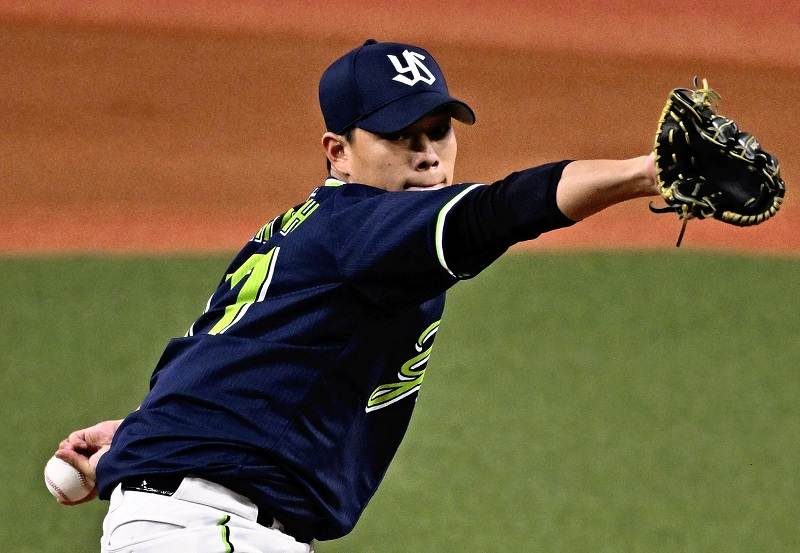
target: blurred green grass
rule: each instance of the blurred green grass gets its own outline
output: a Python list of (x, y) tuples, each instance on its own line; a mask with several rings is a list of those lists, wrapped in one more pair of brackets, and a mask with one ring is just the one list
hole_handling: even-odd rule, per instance
[[(381, 487), (352, 535), (317, 547), (323, 553), (362, 551), (496, 551), (633, 552), (676, 551), (775, 552), (800, 550), (800, 481), (795, 473), (800, 460), (800, 341), (800, 260), (704, 254), (695, 252), (630, 253), (521, 254), (505, 257), (474, 280), (460, 284), (450, 292), (445, 316), (409, 433)], [(149, 374), (169, 336), (182, 335), (204, 304), (229, 259), (220, 256), (171, 258), (113, 257), (1, 259), (0, 375), (5, 462), (0, 469), (5, 484), (0, 501), (4, 551), (96, 551), (106, 503), (97, 502), (73, 508), (58, 507), (43, 487), (41, 469), (55, 446), (70, 430), (133, 410), (146, 391)]]

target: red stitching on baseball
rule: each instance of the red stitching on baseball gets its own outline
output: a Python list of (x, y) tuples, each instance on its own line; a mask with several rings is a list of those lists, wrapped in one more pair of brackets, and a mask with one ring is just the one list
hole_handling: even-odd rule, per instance
[(46, 480), (48, 484), (64, 501), (71, 502), (77, 501), (81, 499), (92, 492), (92, 488), (86, 479), (84, 474), (76, 468), (72, 467), (78, 475), (82, 489), (87, 492), (83, 497), (76, 499), (71, 499), (51, 480), (49, 476), (45, 476)]
[(51, 488), (54, 491), (59, 495), (62, 500), (70, 502), (71, 501), (63, 492), (50, 478), (46, 476), (46, 479), (48, 484)]
[(91, 491), (91, 489), (86, 479), (84, 474), (80, 471), (76, 469), (76, 471), (78, 474), (82, 487), (88, 489), (86, 490)]

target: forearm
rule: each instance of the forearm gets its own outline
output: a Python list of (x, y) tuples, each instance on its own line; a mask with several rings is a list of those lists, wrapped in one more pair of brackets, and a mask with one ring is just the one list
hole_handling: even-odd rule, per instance
[(649, 155), (625, 160), (586, 160), (574, 161), (565, 167), (558, 185), (556, 196), (557, 204), (562, 213), (574, 221), (578, 221), (613, 205), (633, 198), (658, 195), (653, 157)]

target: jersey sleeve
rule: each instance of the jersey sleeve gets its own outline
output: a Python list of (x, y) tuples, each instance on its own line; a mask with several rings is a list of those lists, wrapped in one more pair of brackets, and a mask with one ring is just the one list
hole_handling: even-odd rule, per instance
[[(331, 223), (335, 240), (334, 252), (343, 278), (374, 301), (392, 304), (421, 301), (438, 295), (459, 280), (473, 277), (497, 259), (514, 243), (535, 238), (541, 233), (575, 224), (558, 209), (556, 191), (564, 168), (570, 161), (566, 160), (513, 173), (491, 185), (455, 185), (435, 191), (405, 192), (366, 191), (364, 186), (343, 190), (342, 209), (337, 209)], [(367, 192), (369, 196), (348, 202), (348, 191), (354, 195)]]
[(449, 212), (443, 230), (441, 251), (446, 252), (446, 263), (449, 271), (460, 278), (469, 278), (477, 274), (495, 260), (512, 244), (533, 239), (546, 232), (575, 224), (561, 212), (556, 202), (556, 192), (563, 170), (571, 161), (566, 160), (536, 167), (513, 173), (489, 186), (482, 187), (453, 206)]

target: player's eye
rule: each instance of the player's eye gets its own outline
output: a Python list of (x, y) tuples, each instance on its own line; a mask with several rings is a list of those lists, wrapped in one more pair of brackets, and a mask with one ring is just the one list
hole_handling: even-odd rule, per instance
[(442, 140), (444, 138), (449, 134), (451, 128), (451, 124), (447, 124), (434, 127), (428, 134), (429, 138), (434, 141)]
[(400, 142), (409, 139), (409, 134), (402, 132), (396, 132), (394, 133), (382, 134), (381, 137), (385, 140), (393, 142)]

